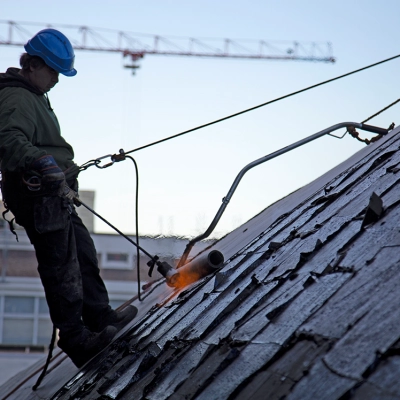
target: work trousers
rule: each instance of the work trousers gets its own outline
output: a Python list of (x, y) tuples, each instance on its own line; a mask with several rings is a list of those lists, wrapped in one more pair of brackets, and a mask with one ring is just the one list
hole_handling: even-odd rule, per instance
[(44, 288), (52, 322), (60, 331), (60, 338), (73, 339), (79, 337), (85, 326), (92, 330), (96, 330), (99, 320), (111, 312), (108, 294), (99, 270), (96, 251), (92, 238), (76, 212), (72, 203), (65, 199), (55, 196), (24, 196), (15, 201), (8, 202), (15, 196), (7, 196), (7, 189), (3, 187), (3, 195), (9, 208), (13, 212), (17, 223), (24, 227), (31, 242), (34, 246), (38, 263), (38, 271)]

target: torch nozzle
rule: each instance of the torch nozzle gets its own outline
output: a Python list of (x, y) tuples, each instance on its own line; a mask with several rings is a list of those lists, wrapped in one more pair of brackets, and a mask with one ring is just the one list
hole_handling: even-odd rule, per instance
[(166, 262), (159, 262), (157, 263), (158, 269), (157, 267), (158, 272), (166, 278), (168, 282), (176, 272), (175, 268), (174, 268), (169, 264)]
[(223, 266), (224, 258), (223, 254), (217, 250), (212, 250), (212, 251), (204, 254), (186, 264), (180, 268), (176, 269), (172, 267), (166, 262), (161, 262), (157, 263), (158, 267), (158, 270), (166, 279), (167, 284), (172, 287), (182, 288), (214, 272)]

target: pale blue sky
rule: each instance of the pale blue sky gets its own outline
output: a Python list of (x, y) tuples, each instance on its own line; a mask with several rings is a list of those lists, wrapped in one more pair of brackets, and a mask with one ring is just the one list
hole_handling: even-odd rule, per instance
[[(84, 1), (20, 1), (16, 3), (0, 0), (0, 19), (58, 24), (70, 24), (168, 36), (269, 40), (328, 41), (332, 43), (336, 64), (289, 61), (229, 60), (156, 56), (145, 56), (135, 77), (123, 67), (124, 61), (119, 54), (76, 52), (77, 77), (72, 78), (60, 77), (60, 83), (50, 93), (50, 99), (61, 124), (63, 135), (75, 148), (77, 164), (81, 164), (92, 158), (115, 153), (121, 148), (126, 151), (242, 110), (400, 53), (398, 24), (400, 5), (399, 1), (296, 1), (292, 0), (270, 1)], [(139, 166), (140, 180), (140, 234), (159, 234), (197, 235), (207, 228), (238, 172), (248, 163), (302, 138), (342, 121), (361, 121), (400, 97), (398, 74), (400, 60), (388, 63), (174, 140), (133, 154)], [(254, 216), (268, 205), (325, 172), (364, 146), (347, 135), (342, 141), (328, 137), (247, 172), (214, 233), (222, 235)], [(126, 161), (105, 170), (91, 168), (80, 175), (80, 188), (96, 190), (96, 210), (126, 233), (134, 233), (134, 199), (135, 176), (132, 162)], [(0, 71), (18, 64), (20, 48), (0, 46)], [(400, 104), (370, 122), (387, 128), (391, 122), (400, 123)], [(110, 231), (100, 221), (96, 226), (99, 231)]]

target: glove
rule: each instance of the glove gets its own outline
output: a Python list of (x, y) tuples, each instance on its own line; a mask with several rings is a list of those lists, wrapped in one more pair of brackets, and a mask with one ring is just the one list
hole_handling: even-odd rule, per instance
[(41, 178), (41, 188), (43, 191), (53, 193), (62, 196), (64, 193), (64, 188), (66, 184), (64, 172), (59, 168), (52, 155), (45, 155), (36, 160), (31, 164), (31, 168), (40, 174)]

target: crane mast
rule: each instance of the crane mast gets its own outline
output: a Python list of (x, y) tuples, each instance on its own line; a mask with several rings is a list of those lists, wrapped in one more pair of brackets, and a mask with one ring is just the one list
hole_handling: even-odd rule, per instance
[(39, 30), (50, 27), (62, 30), (69, 38), (75, 50), (120, 53), (131, 62), (124, 67), (134, 69), (139, 68), (138, 61), (146, 55), (182, 56), (191, 57), (270, 60), (287, 61), (301, 61), (334, 63), (335, 59), (332, 54), (332, 45), (328, 42), (268, 41), (264, 40), (199, 38), (164, 36), (138, 33), (100, 28), (91, 28), (87, 26), (22, 22), (0, 20), (0, 45), (11, 46), (23, 46), (29, 38), (33, 36)]

